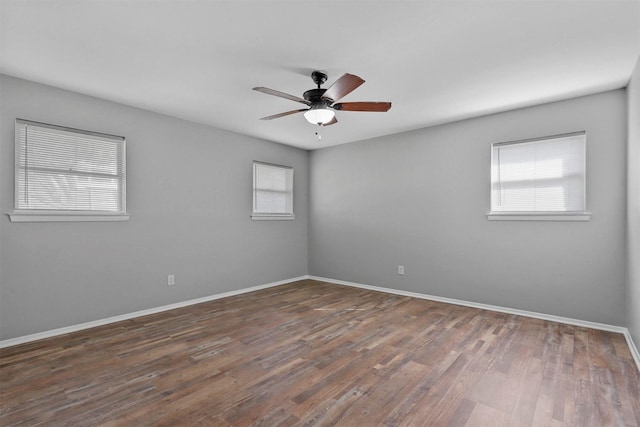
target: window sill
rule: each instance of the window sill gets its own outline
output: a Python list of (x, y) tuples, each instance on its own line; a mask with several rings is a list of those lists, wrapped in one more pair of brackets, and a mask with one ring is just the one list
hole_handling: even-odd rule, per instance
[(130, 216), (128, 214), (120, 215), (81, 214), (67, 214), (33, 213), (21, 213), (14, 212), (8, 214), (11, 222), (109, 222), (128, 221)]
[(589, 221), (591, 217), (591, 213), (553, 214), (529, 213), (520, 214), (514, 213), (487, 213), (487, 219), (491, 221)]
[(265, 220), (269, 221), (272, 220), (295, 220), (295, 215), (291, 214), (252, 214), (251, 217), (252, 220), (264, 221)]

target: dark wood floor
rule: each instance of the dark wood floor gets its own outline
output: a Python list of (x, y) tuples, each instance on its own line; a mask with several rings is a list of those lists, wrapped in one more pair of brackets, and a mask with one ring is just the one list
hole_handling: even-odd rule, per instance
[(0, 350), (1, 425), (104, 426), (334, 426), (640, 426), (640, 375), (622, 335), (505, 314), (312, 281), (303, 281)]

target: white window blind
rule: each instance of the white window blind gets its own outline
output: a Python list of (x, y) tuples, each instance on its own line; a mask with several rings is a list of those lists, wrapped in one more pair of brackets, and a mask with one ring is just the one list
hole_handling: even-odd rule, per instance
[(293, 219), (293, 170), (291, 167), (281, 166), (258, 162), (253, 162), (253, 219)]
[(35, 212), (65, 214), (97, 214), (124, 215), (126, 211), (125, 138), (17, 119), (15, 130), (16, 134), (15, 149), (16, 156), (15, 175), (15, 212)]
[(492, 144), (492, 166), (491, 170), (492, 190), (491, 209), (492, 213), (529, 213), (534, 214), (557, 213), (584, 213), (586, 206), (585, 194), (586, 168), (585, 164), (586, 136), (584, 132), (574, 133), (538, 139)]

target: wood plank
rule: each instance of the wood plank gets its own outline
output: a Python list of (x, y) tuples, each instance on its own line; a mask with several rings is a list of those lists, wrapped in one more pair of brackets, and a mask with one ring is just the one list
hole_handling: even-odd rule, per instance
[(213, 301), (0, 350), (0, 426), (65, 425), (132, 426), (136, 425), (253, 426), (383, 425), (388, 426), (436, 425), (441, 426), (640, 426), (640, 375), (622, 335), (522, 317), (309, 280)]

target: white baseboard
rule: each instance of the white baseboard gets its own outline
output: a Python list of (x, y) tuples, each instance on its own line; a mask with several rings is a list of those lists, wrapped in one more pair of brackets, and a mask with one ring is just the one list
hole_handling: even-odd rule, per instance
[(91, 328), (130, 319), (192, 305), (223, 298), (238, 295), (302, 280), (309, 279), (393, 294), (435, 301), (527, 317), (601, 330), (623, 334), (638, 368), (640, 371), (640, 353), (634, 342), (628, 329), (623, 327), (581, 320), (534, 312), (461, 300), (387, 288), (309, 275), (298, 277), (237, 290), (139, 311), (61, 328), (0, 341), (0, 348), (4, 348)]
[(640, 352), (638, 348), (635, 344), (629, 331), (627, 329), (624, 334), (626, 340), (629, 347), (631, 353), (635, 361), (638, 368), (639, 371), (640, 369)]
[(640, 371), (640, 354), (632, 338), (628, 328), (624, 327), (570, 318), (523, 310), (485, 304), (419, 293), (375, 286), (309, 275), (308, 279), (338, 284), (353, 287), (399, 295), (470, 307), (475, 308), (539, 319), (577, 326), (623, 334), (626, 340), (634, 360)]
[(42, 332), (0, 341), (0, 348), (8, 347), (43, 339), (113, 323), (183, 307), (223, 298), (251, 292), (301, 280), (308, 279), (308, 275), (298, 277), (237, 290), (222, 293), (209, 296), (152, 308), (84, 323)]

